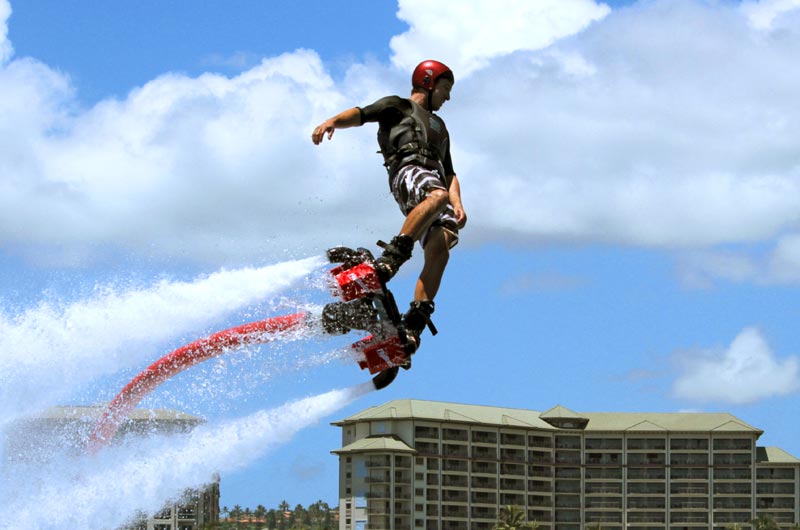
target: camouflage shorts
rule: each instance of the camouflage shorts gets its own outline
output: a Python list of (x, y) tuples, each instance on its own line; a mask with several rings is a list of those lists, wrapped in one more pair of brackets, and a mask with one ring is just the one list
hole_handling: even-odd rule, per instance
[[(407, 216), (411, 211), (425, 199), (432, 190), (437, 189), (447, 190), (443, 180), (438, 171), (415, 165), (408, 165), (401, 168), (393, 177), (390, 182), (391, 191), (403, 214)], [(421, 240), (423, 248), (432, 228), (439, 226), (452, 235), (451, 248), (458, 242), (458, 226), (453, 207), (448, 203), (446, 208), (433, 223)]]

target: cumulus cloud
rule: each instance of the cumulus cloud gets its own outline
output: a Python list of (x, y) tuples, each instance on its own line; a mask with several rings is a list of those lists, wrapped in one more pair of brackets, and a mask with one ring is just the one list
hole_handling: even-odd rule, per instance
[(684, 286), (691, 288), (711, 288), (720, 281), (738, 283), (748, 282), (763, 285), (800, 285), (800, 234), (788, 233), (777, 238), (774, 245), (765, 252), (757, 253), (746, 250), (701, 250), (679, 253), (677, 260), (677, 270), (679, 279)]
[(752, 25), (757, 28), (766, 30), (771, 29), (775, 20), (785, 13), (800, 9), (800, 0), (763, 0), (761, 1), (746, 1), (742, 3), (741, 9), (748, 17)]
[(454, 98), (459, 109), (453, 131), (473, 128), (453, 141), (469, 154), (464, 186), (468, 191), (469, 175), (481, 179), (481, 199), (472, 204), (472, 218), (487, 220), (483, 228), (537, 239), (612, 241), (665, 247), (698, 246), (767, 239), (797, 222), (800, 203), (800, 167), (794, 138), (800, 119), (792, 95), (800, 86), (800, 76), (792, 66), (800, 40), (797, 31), (776, 38), (753, 29), (741, 13), (724, 5), (681, 1), (643, 3), (612, 14), (576, 36), (538, 53), (519, 53), (497, 60), (474, 76), (475, 91), (464, 97), (457, 89)]
[(725, 351), (709, 351), (685, 352), (677, 355), (677, 362), (681, 373), (674, 383), (672, 389), (675, 396), (681, 399), (702, 402), (723, 402), (737, 404), (744, 404), (775, 396), (786, 395), (800, 390), (800, 362), (796, 356), (778, 359), (758, 329), (746, 327), (734, 340)]
[(800, 87), (796, 58), (800, 52), (800, 29), (784, 22), (797, 10), (773, 9), (769, 25), (752, 24), (753, 12), (727, 4), (688, 0), (643, 2), (611, 13), (605, 5), (587, 0), (540, 2), (474, 3), (447, 10), (445, 24), (434, 25), (439, 4), (402, 0), (399, 14), (412, 28), (392, 41), (393, 63), (356, 63), (336, 82), (316, 52), (304, 49), (265, 59), (233, 78), (210, 72), (195, 78), (168, 72), (118, 99), (104, 100), (89, 108), (80, 108), (68, 77), (33, 59), (14, 58), (4, 31), (10, 4), (0, 0), (0, 45), (8, 57), (0, 66), (0, 246), (41, 257), (56, 252), (81, 259), (107, 249), (227, 263), (317, 252), (336, 243), (367, 244), (395, 233), (403, 220), (389, 194), (372, 126), (336, 132), (333, 142), (314, 147), (309, 139), (312, 126), (341, 110), (391, 93), (408, 94), (408, 66), (437, 49), (461, 69), (452, 100), (441, 110), (453, 137), (453, 155), (470, 221), (462, 241), (585, 242), (692, 248), (769, 241), (798, 230), (800, 219), (800, 112), (795, 99)]
[(12, 52), (11, 44), (8, 39), (8, 28), (7, 21), (11, 14), (11, 7), (8, 0), (0, 0), (0, 66), (11, 56)]
[(457, 77), (465, 76), (489, 64), (492, 58), (518, 51), (543, 49), (562, 37), (572, 35), (584, 29), (592, 22), (601, 19), (610, 12), (608, 6), (589, 0), (540, 0), (533, 2), (522, 0), (483, 0), (456, 3), (432, 2), (425, 0), (399, 0), (398, 17), (408, 23), (411, 29), (391, 39), (390, 45), (394, 53), (392, 61), (404, 70), (410, 70), (422, 60), (430, 58), (442, 60), (456, 72)]

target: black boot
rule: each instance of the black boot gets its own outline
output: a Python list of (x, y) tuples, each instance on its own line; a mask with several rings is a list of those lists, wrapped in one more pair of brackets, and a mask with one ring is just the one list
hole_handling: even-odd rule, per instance
[(385, 284), (394, 276), (402, 265), (411, 258), (414, 244), (414, 240), (410, 236), (403, 234), (399, 234), (392, 239), (388, 244), (382, 241), (378, 241), (378, 245), (382, 247), (384, 250), (381, 256), (375, 260), (375, 268), (381, 281)]
[(430, 318), (435, 308), (433, 301), (425, 300), (411, 302), (410, 307), (403, 317), (403, 324), (409, 341), (413, 343), (414, 352), (418, 349), (421, 341), (420, 337), (426, 326), (431, 330), (432, 335), (436, 335), (437, 331)]

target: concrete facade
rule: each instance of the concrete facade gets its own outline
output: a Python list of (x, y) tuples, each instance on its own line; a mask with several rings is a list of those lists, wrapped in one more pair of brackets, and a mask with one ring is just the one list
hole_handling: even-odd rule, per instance
[(492, 529), (500, 507), (514, 505), (523, 509), (529, 521), (536, 521), (542, 530), (581, 530), (599, 525), (605, 530), (709, 530), (744, 525), (759, 515), (767, 514), (785, 528), (800, 520), (800, 460), (777, 448), (756, 446), (762, 431), (729, 414), (683, 413), (578, 413), (559, 406), (545, 412), (412, 400), (397, 400), (363, 411), (333, 424), (342, 429), (342, 447), (333, 451), (339, 458), (340, 529), (345, 530), (433, 530)]

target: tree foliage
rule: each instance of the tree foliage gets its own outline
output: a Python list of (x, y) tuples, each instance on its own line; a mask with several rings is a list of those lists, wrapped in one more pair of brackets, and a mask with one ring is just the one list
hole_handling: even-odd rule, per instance
[(219, 523), (204, 526), (204, 530), (338, 530), (337, 507), (332, 508), (320, 499), (306, 508), (301, 504), (296, 505), (294, 509), (290, 509), (290, 505), (285, 499), (276, 508), (268, 509), (264, 505), (259, 505), (253, 510), (236, 505), (231, 510), (224, 506), (220, 512), (221, 518)]

